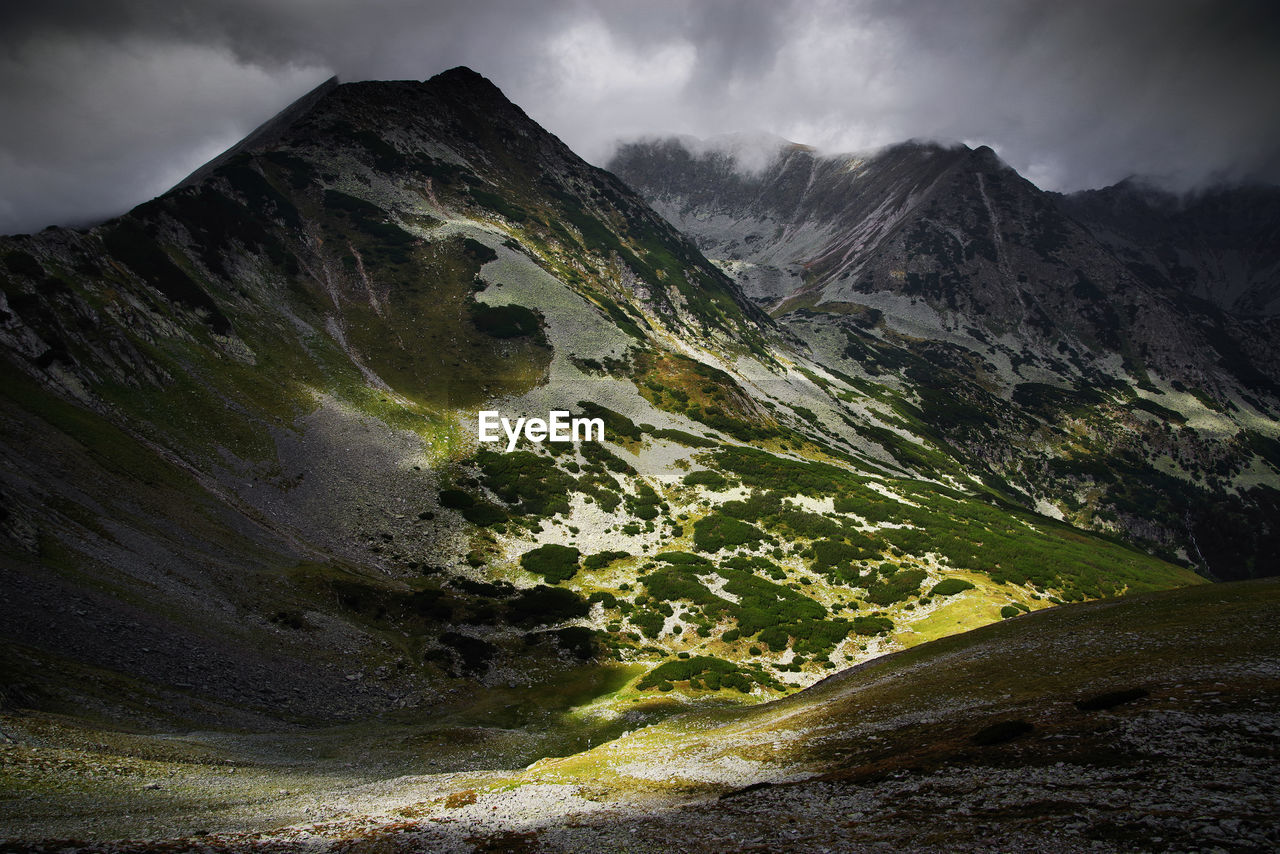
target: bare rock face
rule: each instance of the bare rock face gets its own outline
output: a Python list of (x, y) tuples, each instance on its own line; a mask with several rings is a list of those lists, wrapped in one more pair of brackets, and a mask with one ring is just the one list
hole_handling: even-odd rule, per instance
[[(1208, 194), (1183, 212), (1170, 200), (1120, 187), (1063, 198), (1039, 190), (998, 159), (991, 149), (909, 142), (862, 155), (821, 156), (804, 146), (780, 143), (768, 165), (751, 172), (713, 142), (694, 144), (673, 139), (622, 145), (609, 166), (738, 280), (745, 292), (776, 315), (803, 308), (883, 303), (887, 294), (929, 306), (941, 327), (1017, 336), (1030, 356), (1048, 360), (1056, 350), (1093, 361), (1118, 354), (1135, 368), (1152, 367), (1171, 379), (1229, 393), (1243, 385), (1274, 394), (1277, 380), (1270, 327), (1254, 321), (1257, 313), (1270, 314), (1275, 290), (1275, 190), (1263, 189)], [(1256, 351), (1222, 371), (1218, 362), (1234, 359), (1239, 348)], [(1231, 315), (1181, 296), (1181, 292), (1215, 303)]]
[(1178, 197), (1139, 179), (1128, 179), (1105, 189), (1076, 192), (1057, 199), (1062, 209), (1082, 223), (1138, 277), (1158, 286), (1174, 287), (1240, 317), (1275, 317), (1280, 310), (1280, 189), (1270, 185), (1223, 186), (1206, 188)]

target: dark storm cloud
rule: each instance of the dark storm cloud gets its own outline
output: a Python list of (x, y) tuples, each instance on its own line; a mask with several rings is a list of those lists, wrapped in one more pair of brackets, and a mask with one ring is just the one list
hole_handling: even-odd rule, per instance
[(873, 3), (869, 11), (889, 29), (901, 33), (908, 52), (920, 61), (904, 81), (906, 90), (923, 94), (916, 103), (932, 112), (945, 132), (968, 139), (988, 139), (1017, 165), (1052, 183), (1075, 187), (1111, 182), (1133, 172), (1148, 172), (1182, 187), (1217, 178), (1280, 177), (1280, 112), (1274, 106), (1280, 75), (1280, 4), (1266, 0), (1074, 0), (1070, 2), (897, 2), (885, 0)]
[(760, 129), (832, 150), (858, 150), (914, 136), (990, 143), (1013, 165), (1044, 186), (1068, 189), (1109, 183), (1136, 172), (1157, 175), (1182, 188), (1217, 178), (1280, 177), (1280, 111), (1272, 106), (1280, 81), (1280, 3), (1239, 0), (850, 0), (669, 0), (665, 2), (472, 0), (462, 2), (295, 0), (5, 3), (0, 15), (0, 231), (25, 230), (112, 214), (161, 191), (328, 75), (352, 79), (423, 78), (454, 65), (467, 64), (490, 77), (530, 114), (591, 160), (602, 161), (616, 137), (672, 132), (700, 135)]

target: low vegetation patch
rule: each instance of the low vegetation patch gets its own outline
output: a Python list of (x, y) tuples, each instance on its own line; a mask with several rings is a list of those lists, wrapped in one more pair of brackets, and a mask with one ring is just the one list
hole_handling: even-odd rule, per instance
[(528, 571), (540, 575), (553, 584), (563, 582), (571, 578), (578, 572), (580, 552), (577, 548), (554, 544), (547, 544), (527, 552), (520, 558), (521, 566)]
[(928, 576), (924, 570), (899, 570), (883, 581), (868, 588), (867, 600), (881, 606), (887, 606), (905, 600), (919, 592), (921, 583)]
[(628, 552), (617, 550), (609, 550), (593, 554), (584, 558), (581, 565), (588, 570), (598, 570), (614, 562), (631, 556)]
[(527, 451), (504, 453), (489, 451), (479, 451), (474, 458), (474, 462), (481, 472), (481, 482), (519, 514), (546, 517), (569, 512), (568, 494), (574, 485), (574, 479), (559, 468), (551, 458)]
[(541, 321), (536, 313), (522, 306), (513, 304), (500, 306), (492, 306), (481, 303), (472, 303), (471, 308), (471, 320), (480, 331), (492, 337), (501, 339), (531, 336), (539, 334), (541, 330)]
[(729, 487), (729, 482), (721, 473), (711, 470), (699, 470), (683, 476), (682, 483), (687, 486), (703, 486), (713, 491), (722, 491)]
[(729, 516), (713, 513), (697, 521), (694, 525), (694, 544), (699, 551), (713, 552), (744, 545), (753, 545), (765, 539), (765, 534), (754, 526)]
[(958, 578), (947, 578), (935, 585), (930, 592), (930, 596), (952, 596), (968, 590), (974, 589), (975, 585), (966, 580)]
[(872, 636), (885, 634), (893, 630), (894, 626), (892, 619), (882, 616), (860, 616), (853, 619), (853, 629), (856, 634), (864, 636)]
[(522, 591), (508, 604), (508, 615), (512, 622), (518, 625), (528, 626), (552, 623), (586, 616), (590, 610), (587, 602), (572, 591), (562, 588), (539, 585)]
[(664, 683), (688, 682), (691, 688), (710, 690), (733, 689), (748, 694), (756, 683), (779, 691), (782, 686), (757, 666), (745, 668), (722, 659), (710, 656), (693, 656), (688, 658), (668, 661), (652, 669), (637, 682), (637, 689), (661, 688)]

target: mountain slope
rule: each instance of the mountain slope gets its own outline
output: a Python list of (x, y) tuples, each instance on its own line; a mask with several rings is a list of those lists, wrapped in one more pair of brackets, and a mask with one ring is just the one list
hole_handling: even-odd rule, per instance
[[(1135, 268), (1066, 211), (1073, 209), (1021, 178), (988, 150), (909, 143), (866, 155), (822, 157), (801, 146), (782, 146), (763, 169), (741, 167), (730, 152), (662, 139), (622, 146), (610, 166), (713, 258), (788, 329), (807, 342), (817, 362), (859, 379), (935, 436), (961, 464), (1037, 508), (1082, 527), (1109, 531), (1193, 563), (1212, 577), (1235, 577), (1275, 573), (1277, 359), (1273, 324), (1229, 314)], [(1219, 242), (1246, 244), (1250, 235), (1227, 219)]]
[(1280, 307), (1280, 189), (1263, 185), (1213, 188), (1181, 198), (1132, 178), (1108, 188), (1078, 192), (1061, 197), (1061, 208), (1082, 223), (1141, 279), (1180, 289), (1240, 317), (1275, 317)]
[[(306, 738), (275, 736), (275, 752), (266, 756), (254, 744), (197, 733), (163, 741), (122, 734), (95, 734), (96, 741), (73, 749), (77, 733), (65, 723), (26, 718), (5, 725), (24, 745), (11, 751), (10, 772), (52, 787), (53, 796), (5, 815), (7, 832), (27, 840), (124, 839), (100, 850), (137, 851), (142, 834), (166, 848), (198, 845), (216, 851), (259, 851), (301, 846), (323, 851), (513, 850), (562, 851), (844, 850), (987, 851), (994, 847), (1030, 851), (1264, 850), (1276, 846), (1274, 737), (1280, 726), (1280, 674), (1276, 670), (1280, 585), (1271, 580), (1181, 589), (1039, 613), (914, 648), (843, 672), (786, 699), (745, 709), (695, 711), (631, 733), (581, 753), (515, 770), (483, 761), (463, 771), (446, 767), (457, 741), (477, 734), (461, 730), (425, 737), (395, 723), (380, 724), (378, 747), (364, 747), (369, 731), (313, 732)], [(341, 743), (361, 743), (344, 767), (328, 755)]]
[[(577, 616), (580, 600), (493, 602), (503, 589), (458, 587), (442, 569), (472, 550), (465, 522), (435, 499), (450, 464), (471, 451), (475, 405), (545, 386), (558, 370), (583, 378), (568, 357), (611, 360), (656, 327), (690, 342), (724, 340), (727, 353), (762, 345), (770, 325), (674, 232), (608, 175), (579, 160), (473, 72), (457, 69), (423, 84), (361, 84), (320, 89), (168, 195), (85, 234), (58, 230), (4, 240), (5, 452), (6, 635), (21, 651), (4, 676), (14, 703), (65, 708), (118, 705), (120, 695), (134, 692), (150, 713), (229, 721), (242, 713), (326, 718), (430, 701), (450, 679), (488, 668), (467, 658), (477, 645), (448, 627), (517, 623), (517, 640), (546, 620)], [(573, 407), (586, 390), (552, 383), (560, 405)], [(502, 272), (487, 295), (477, 273), (488, 263)], [(542, 651), (551, 669), (563, 668), (553, 634)], [(528, 308), (492, 296), (500, 288), (523, 293)]]
[[(997, 504), (982, 485), (852, 377), (824, 372), (689, 244), (611, 176), (580, 161), (476, 73), (460, 68), (423, 83), (324, 85), (163, 197), (86, 233), (59, 231), (5, 240), (5, 341), (15, 366), (6, 395), (7, 575), (16, 594), (5, 601), (9, 640), (24, 651), (6, 677), (23, 705), (102, 709), (133, 679), (141, 716), (342, 718), (385, 707), (417, 707), (495, 683), (535, 686), (578, 660), (660, 663), (677, 652), (710, 660), (694, 694), (715, 701), (789, 691), (844, 663), (1000, 617), (1000, 611), (1195, 581), (1189, 572)], [(526, 417), (561, 408), (605, 418), (610, 442), (570, 447), (529, 443), (508, 456), (476, 443), (475, 411), (489, 406)], [(204, 649), (215, 637), (231, 651), (182, 660), (180, 648)], [(959, 576), (960, 595), (929, 597), (938, 581)], [(48, 612), (67, 614), (58, 633), (40, 630)], [(634, 683), (651, 692), (666, 685), (660, 674)]]
[[(1009, 490), (974, 478), (903, 402), (813, 361), (678, 234), (609, 174), (584, 164), (476, 73), (460, 68), (426, 82), (324, 85), (163, 197), (86, 233), (58, 231), (6, 240), (6, 342), (16, 365), (8, 394), (9, 530), (9, 631), (26, 656), (10, 677), (41, 705), (74, 707), (82, 690), (107, 707), (114, 677), (144, 680), (143, 706), (216, 719), (224, 701), (240, 714), (335, 718), (387, 706), (421, 706), (448, 692), (504, 681), (533, 685), (576, 659), (659, 664), (676, 653), (708, 659), (705, 698), (760, 697), (793, 689), (842, 664), (997, 618), (1005, 611), (1196, 581), (1194, 574), (1111, 543), (1094, 542), (1008, 504)], [(611, 441), (572, 448), (531, 443), (507, 456), (475, 443), (476, 410), (491, 407), (528, 417), (560, 408), (604, 418)], [(180, 664), (176, 650), (227, 637), (237, 654), (198, 656), (208, 674)], [(59, 602), (71, 602), (68, 630), (45, 634), (34, 621)], [(958, 596), (928, 595), (945, 578), (963, 579)], [(344, 687), (314, 701), (316, 679)], [(71, 680), (82, 666), (115, 675)], [(646, 691), (667, 683), (659, 674), (635, 683)], [(84, 593), (86, 571), (106, 586)], [(292, 675), (267, 687), (269, 671)], [(122, 643), (95, 646), (105, 632)]]
[[(168, 193), (92, 230), (0, 238), (0, 338), (5, 366), (0, 394), (0, 713), (21, 723), (0, 764), (1, 808), (100, 838), (164, 834), (175, 816), (233, 815), (235, 827), (260, 827), (256, 806), (288, 792), (352, 792), (424, 768), (476, 774), (572, 754), (686, 710), (746, 706), (794, 693), (847, 666), (1034, 610), (1204, 582), (1167, 542), (1161, 555), (1035, 512), (1030, 488), (1000, 475), (1000, 442), (1032, 426), (1026, 403), (983, 430), (1000, 390), (955, 341), (909, 340), (858, 309), (831, 316), (791, 312), (780, 325), (618, 179), (581, 161), (475, 72), (458, 68), (426, 81), (324, 85)], [(513, 420), (567, 411), (603, 421), (606, 436), (567, 443), (481, 441), (478, 413), (495, 410)], [(140, 812), (132, 783), (172, 759), (175, 781)], [(85, 772), (62, 788), (45, 774), (46, 748)], [(1117, 377), (1117, 359), (1081, 356), (1079, 375)], [(94, 758), (104, 744), (125, 754), (117, 765)], [(1137, 507), (1132, 518), (1158, 526), (1164, 517)], [(306, 807), (330, 816), (344, 808), (327, 801)], [(937, 384), (953, 381), (972, 409)], [(1118, 407), (1124, 388), (1101, 393)]]

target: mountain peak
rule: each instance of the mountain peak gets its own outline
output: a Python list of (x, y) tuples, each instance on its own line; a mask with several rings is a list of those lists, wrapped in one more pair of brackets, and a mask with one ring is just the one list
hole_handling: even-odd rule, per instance
[(174, 190), (200, 183), (217, 169), (240, 153), (261, 148), (280, 138), (295, 121), (312, 110), (319, 102), (339, 87), (339, 79), (335, 74), (290, 104), (224, 152), (200, 167), (177, 184)]
[(493, 83), (479, 73), (467, 66), (457, 66), (432, 76), (427, 82), (432, 83), (445, 84), (453, 86), (470, 86), (485, 85), (497, 88)]
[(989, 146), (984, 144), (973, 149), (969, 155), (970, 160), (977, 168), (987, 171), (997, 170), (1001, 171), (1008, 170), (1013, 171), (1011, 167), (1001, 159), (997, 153)]
[(434, 91), (444, 94), (466, 93), (471, 99), (510, 103), (499, 87), (486, 77), (466, 66), (458, 66), (433, 76), (426, 81), (425, 85)]

